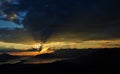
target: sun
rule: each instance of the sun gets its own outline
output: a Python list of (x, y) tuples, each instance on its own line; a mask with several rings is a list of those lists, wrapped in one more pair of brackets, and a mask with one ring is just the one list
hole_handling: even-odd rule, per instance
[(34, 45), (34, 48), (38, 50), (39, 52), (39, 50), (41, 46), (41, 45), (42, 44), (38, 43)]

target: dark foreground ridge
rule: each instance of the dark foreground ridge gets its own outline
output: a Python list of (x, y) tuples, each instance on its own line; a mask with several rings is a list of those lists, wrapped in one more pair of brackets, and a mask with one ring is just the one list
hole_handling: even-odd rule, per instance
[(21, 58), (18, 56), (13, 56), (6, 53), (2, 53), (4, 54), (0, 54), (0, 62), (5, 62), (9, 60)]
[[(38, 64), (34, 65), (28, 64), (17, 64), (11, 65), (5, 64), (7, 65), (1, 65), (0, 67), (0, 71), (26, 71), (30, 72), (33, 71), (31, 72), (46, 73), (44, 74), (49, 73), (53, 73), (57, 74), (66, 73), (72, 73), (77, 74), (75, 73), (94, 74), (99, 74), (97, 73), (104, 74), (108, 74), (112, 71), (115, 70), (115, 72), (119, 71), (119, 68), (116, 68), (120, 66), (120, 49), (118, 48), (112, 48), (110, 49), (97, 49), (91, 50), (93, 49), (87, 50), (86, 50), (83, 52), (88, 52), (84, 54), (86, 55), (82, 55), (76, 58), (67, 60), (59, 61), (53, 63), (43, 64)], [(41, 58), (40, 54), (39, 56), (40, 57), (36, 56), (37, 58)], [(66, 51), (74, 51), (72, 50), (64, 50)], [(61, 51), (63, 52), (64, 51), (62, 50), (58, 52), (62, 52)], [(82, 50), (78, 50), (81, 51), (84, 51)], [(68, 53), (70, 54), (72, 52)], [(77, 54), (78, 52), (77, 50)], [(92, 52), (93, 51), (95, 52)]]

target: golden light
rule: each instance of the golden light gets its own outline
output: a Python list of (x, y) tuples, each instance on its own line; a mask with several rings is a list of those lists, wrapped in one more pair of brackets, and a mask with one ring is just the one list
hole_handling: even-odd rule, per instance
[(19, 56), (35, 56), (40, 54), (42, 54), (36, 51), (30, 51), (28, 52), (9, 52), (10, 55)]
[[(32, 51), (18, 52), (11, 52), (12, 55), (17, 55), (24, 56), (22, 55), (26, 56), (24, 55), (29, 56), (34, 56), (40, 54), (50, 53), (60, 49), (83, 49), (94, 48), (92, 49), (99, 48), (113, 48), (120, 47), (120, 40), (90, 40), (88, 41), (74, 42), (55, 42), (43, 43), (45, 44), (41, 43), (43, 44), (39, 43), (35, 43), (31, 45), (20, 44), (12, 43), (8, 43), (0, 42), (0, 46), (2, 47), (3, 46), (7, 48), (8, 48), (12, 47), (17, 49), (20, 50), (25, 50), (33, 48), (37, 49), (39, 51)], [(41, 47), (42, 45), (42, 49)]]
[(35, 50), (36, 49), (41, 53), (47, 53), (47, 50), (50, 48), (45, 46), (44, 45), (46, 44), (36, 43), (34, 46)]
[(39, 49), (41, 44), (37, 43), (36, 43), (33, 48), (38, 49)]
[(33, 47), (32, 45), (23, 44), (11, 43), (4, 42), (0, 42), (0, 47), (5, 48), (11, 48), (19, 50), (25, 50), (29, 49)]

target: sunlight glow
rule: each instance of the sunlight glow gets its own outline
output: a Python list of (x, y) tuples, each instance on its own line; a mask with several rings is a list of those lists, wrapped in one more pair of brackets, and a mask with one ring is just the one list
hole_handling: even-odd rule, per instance
[(33, 47), (33, 45), (29, 45), (25, 44), (27, 45), (23, 44), (12, 43), (0, 42), (0, 48), (11, 48), (21, 50), (26, 50)]
[(90, 40), (88, 41), (74, 42), (52, 42), (43, 44), (43, 49), (42, 47), (41, 53), (54, 52), (55, 50), (64, 49), (83, 49), (96, 48), (119, 48), (120, 46), (120, 40)]
[[(42, 50), (40, 52), (35, 50), (36, 51), (27, 51), (23, 52), (25, 51), (21, 52), (12, 52), (9, 54), (16, 55), (24, 56), (22, 55), (26, 56), (24, 55), (29, 56), (33, 56), (39, 54), (50, 53), (56, 51), (54, 50), (65, 49), (82, 49), (97, 48), (120, 48), (120, 40), (91, 40), (87, 41), (75, 42), (54, 42), (46, 43), (42, 44)], [(0, 42), (0, 47), (10, 48), (14, 48), (18, 50), (27, 50), (32, 48), (36, 48), (36, 49), (40, 48), (41, 44), (39, 43), (37, 43), (30, 45), (11, 43)]]

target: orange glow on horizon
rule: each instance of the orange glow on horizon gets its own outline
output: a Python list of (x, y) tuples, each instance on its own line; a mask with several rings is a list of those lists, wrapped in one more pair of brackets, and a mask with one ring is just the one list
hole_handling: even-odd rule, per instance
[(30, 51), (28, 52), (9, 52), (10, 55), (19, 56), (35, 56), (41, 54), (42, 54), (42, 53), (35, 51)]
[(40, 52), (35, 50), (36, 51), (32, 50), (34, 51), (30, 51), (27, 49), (35, 48), (39, 48), (40, 44), (41, 43), (35, 43), (31, 45), (18, 44), (14, 43), (10, 43), (0, 42), (0, 46), (4, 46), (9, 48), (13, 46), (13, 48), (16, 48), (18, 50), (27, 50), (29, 51), (17, 52), (12, 52), (12, 51), (8, 53), (11, 55), (26, 56), (35, 56), (41, 54), (50, 53), (56, 51), (54, 50), (65, 49), (83, 49), (94, 48), (92, 49), (99, 48), (120, 48), (120, 39), (118, 40), (92, 40), (77, 42), (51, 42), (42, 44), (43, 46), (42, 45), (42, 50)]

